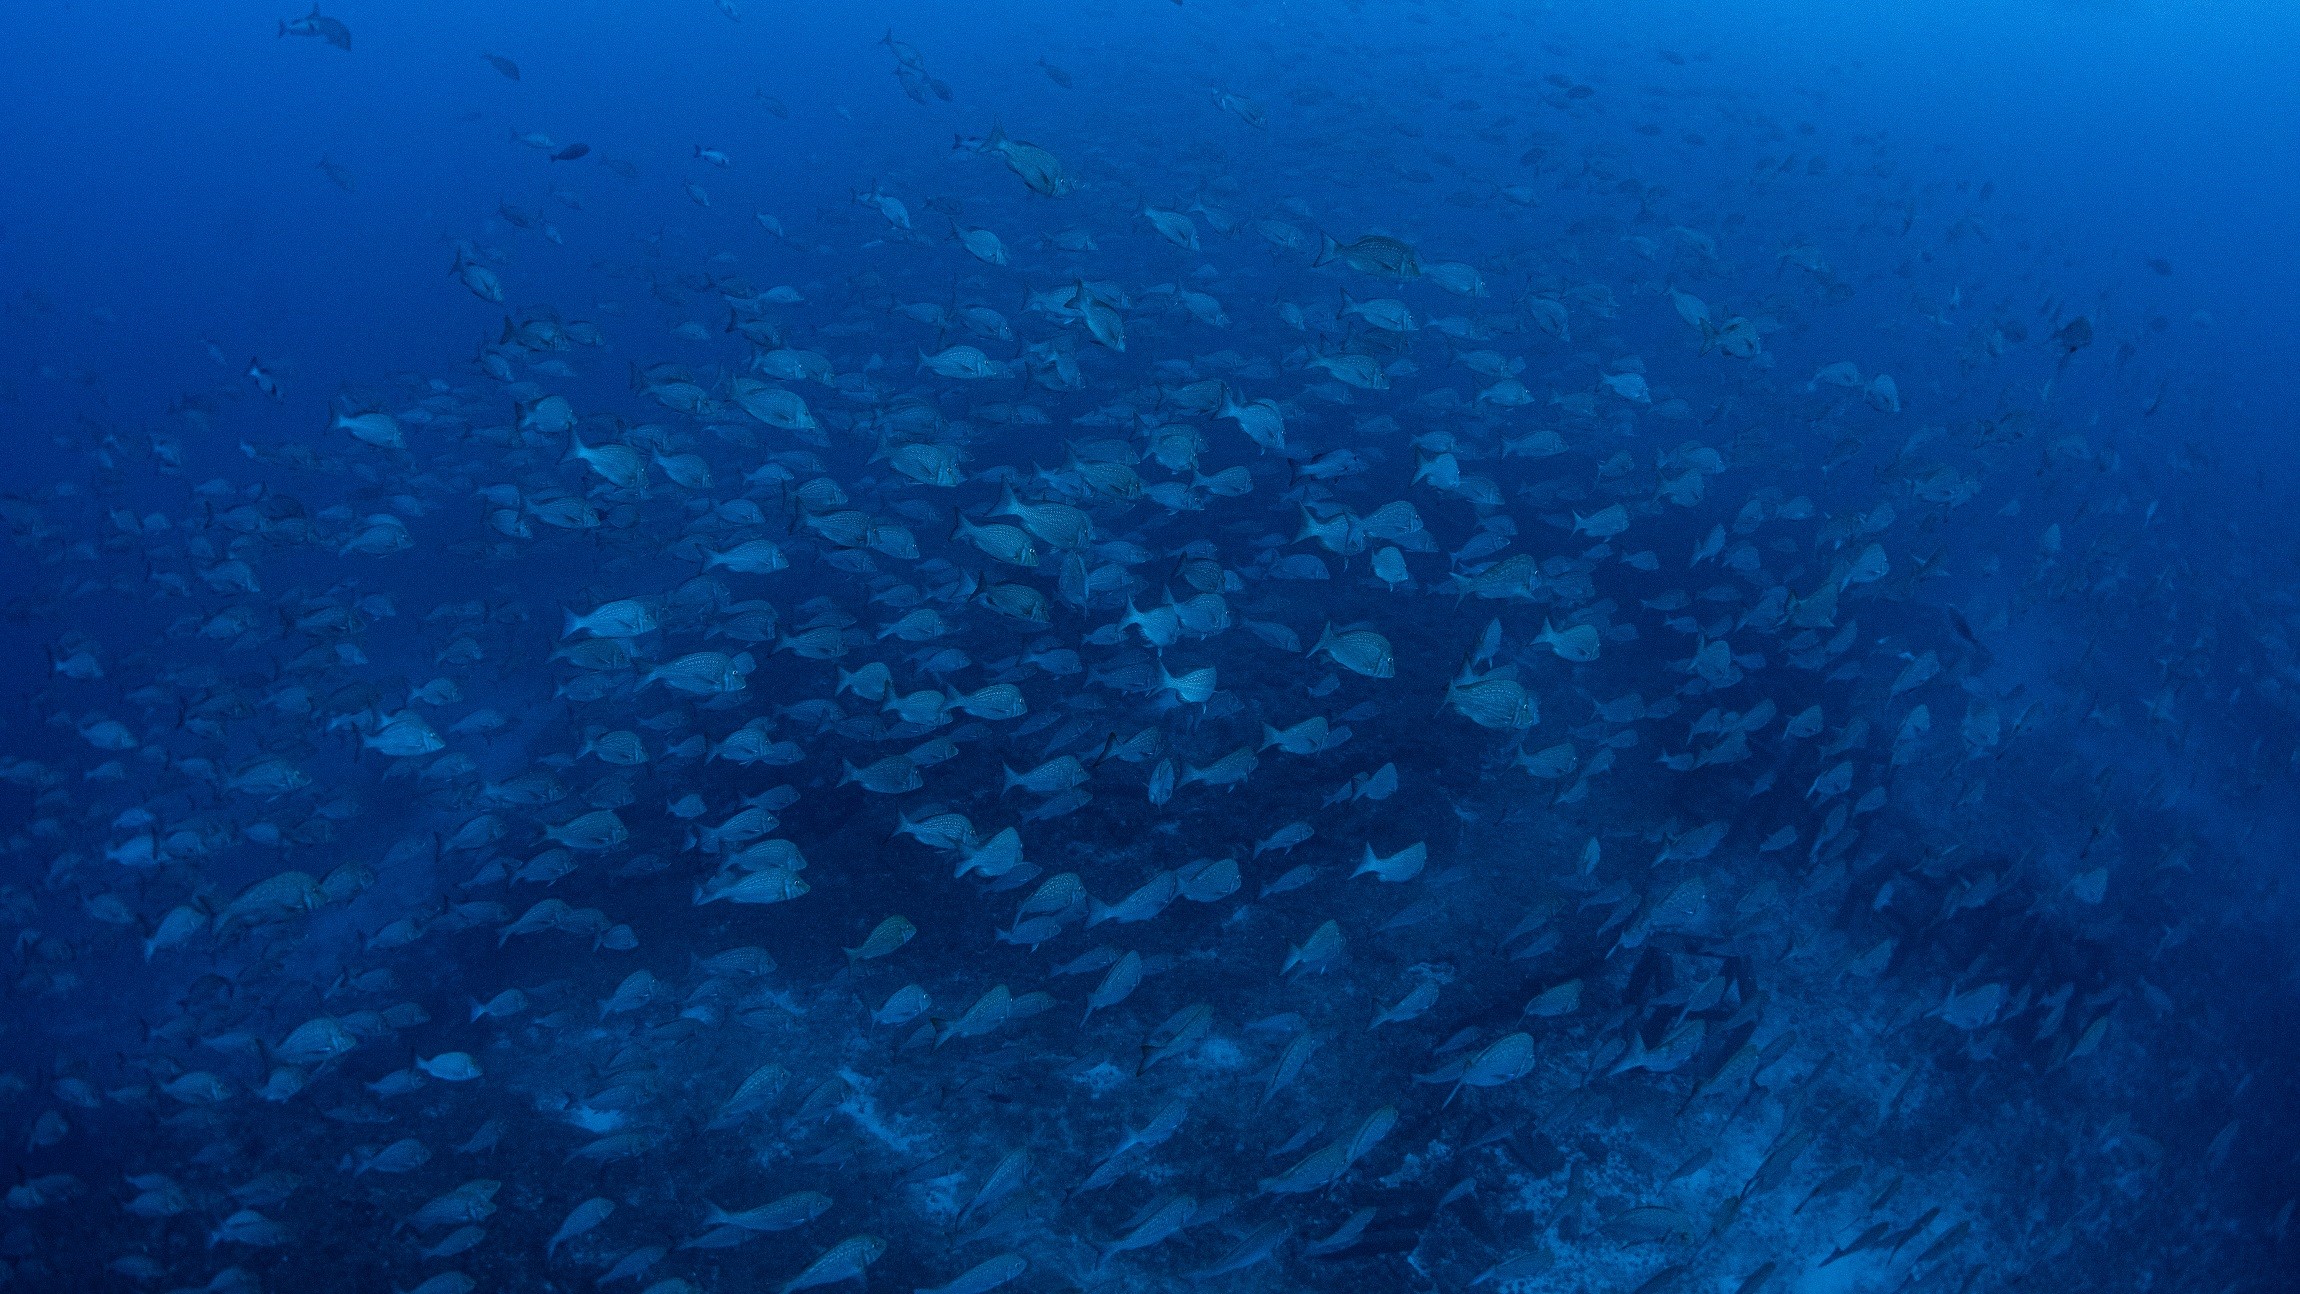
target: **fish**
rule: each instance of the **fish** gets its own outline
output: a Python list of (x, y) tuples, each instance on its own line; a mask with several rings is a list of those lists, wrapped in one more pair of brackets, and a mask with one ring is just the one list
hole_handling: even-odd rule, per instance
[(615, 1211), (615, 1202), (601, 1197), (592, 1197), (575, 1206), (566, 1217), (546, 1245), (547, 1258), (563, 1242), (593, 1231)]
[(1195, 1282), (1244, 1270), (1275, 1259), (1278, 1251), (1292, 1235), (1292, 1225), (1282, 1220), (1270, 1220), (1262, 1223), (1240, 1238), (1228, 1252), (1208, 1266), (1189, 1273), (1189, 1278)]
[(1399, 883), (1411, 880), (1420, 874), (1426, 865), (1428, 853), (1426, 843), (1417, 841), (1385, 857), (1377, 855), (1370, 844), (1364, 846), (1363, 859), (1351, 876), (1372, 875), (1382, 882)]
[(1395, 677), (1395, 662), (1393, 650), (1388, 639), (1373, 630), (1351, 630), (1337, 634), (1329, 623), (1311, 650), (1313, 656), (1324, 654), (1340, 667), (1369, 678), (1382, 679)]
[(889, 955), (909, 942), (917, 933), (916, 927), (900, 914), (888, 917), (878, 924), (859, 946), (844, 950), (850, 962), (872, 960)]
[(1534, 1061), (1534, 1043), (1530, 1035), (1520, 1032), (1507, 1035), (1484, 1047), (1471, 1058), (1446, 1099), (1448, 1105), (1462, 1087), (1496, 1087), (1514, 1081), (1529, 1072)]
[(1586, 663), (1596, 660), (1602, 653), (1601, 636), (1593, 625), (1585, 624), (1573, 625), (1561, 633), (1544, 620), (1543, 628), (1535, 640), (1538, 644), (1549, 648), (1560, 658), (1577, 663)]
[(352, 38), (348, 27), (338, 19), (321, 14), (319, 6), (315, 4), (308, 14), (302, 17), (279, 20), (277, 35), (282, 38), (292, 36), (317, 38), (332, 46), (348, 52), (352, 49)]
[(1343, 954), (1345, 941), (1336, 922), (1329, 919), (1317, 927), (1304, 942), (1289, 949), (1281, 969), (1282, 974), (1291, 975), (1298, 972), (1323, 973), (1339, 962)]
[(1198, 1201), (1189, 1195), (1175, 1195), (1160, 1204), (1123, 1236), (1117, 1237), (1103, 1246), (1100, 1252), (1100, 1265), (1105, 1266), (1119, 1253), (1141, 1250), (1158, 1244), (1182, 1230), (1198, 1210)]
[(1399, 1023), (1418, 1018), (1434, 1005), (1439, 994), (1439, 986), (1435, 980), (1422, 978), (1398, 1001), (1377, 1011), (1368, 1029), (1377, 1029), (1385, 1024)]
[(732, 1212), (707, 1204), (706, 1225), (712, 1227), (730, 1227), (753, 1233), (769, 1233), (795, 1229), (821, 1216), (834, 1205), (830, 1197), (816, 1191), (799, 1191), (749, 1209)]
[(846, 1238), (825, 1251), (798, 1274), (778, 1287), (782, 1294), (790, 1294), (794, 1291), (841, 1283), (847, 1280), (866, 1280), (867, 1268), (884, 1253), (887, 1241), (874, 1235), (863, 1233)]
[[(1308, 822), (1296, 821), (1280, 827), (1255, 843), (1252, 856), (1257, 859), (1267, 852), (1289, 852), (1296, 846), (1306, 842), (1314, 837), (1316, 831)], [(1279, 735), (1266, 728), (1266, 733), (1270, 738), (1264, 748), (1272, 744), (1279, 744)], [(1322, 734), (1323, 724), (1320, 720), (1320, 729)]]
[(1145, 206), (1141, 214), (1165, 240), (1184, 250), (1197, 251), (1199, 246), (1195, 224), (1182, 212)]
[(1144, 962), (1138, 952), (1128, 951), (1108, 969), (1103, 979), (1089, 996), (1086, 1011), (1080, 1023), (1090, 1020), (1095, 1010), (1117, 1005), (1131, 995), (1141, 982), (1144, 974)]
[(1312, 267), (1321, 266), (1338, 260), (1359, 272), (1374, 276), (1404, 279), (1418, 278), (1422, 272), (1418, 257), (1408, 244), (1386, 235), (1367, 234), (1347, 244), (1341, 244), (1329, 236), (1321, 236), (1321, 246)]
[(915, 1294), (982, 1294), (1004, 1286), (1021, 1277), (1028, 1269), (1029, 1261), (1019, 1254), (1010, 1251), (995, 1255), (973, 1266), (943, 1285), (921, 1288)]

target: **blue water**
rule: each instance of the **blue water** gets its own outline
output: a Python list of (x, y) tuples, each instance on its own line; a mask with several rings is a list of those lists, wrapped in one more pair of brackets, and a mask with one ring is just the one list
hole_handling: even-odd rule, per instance
[(0, 1035), (0, 1283), (28, 1289), (895, 1289), (2270, 1290), (2296, 1287), (2291, 854), (2300, 841), (2291, 374), (2299, 364), (2300, 19), (2270, 4), (1617, 4), (540, 5), (273, 8), (27, 2), (0, 16), (0, 413), (10, 434), (0, 575), (0, 916), (11, 949)]

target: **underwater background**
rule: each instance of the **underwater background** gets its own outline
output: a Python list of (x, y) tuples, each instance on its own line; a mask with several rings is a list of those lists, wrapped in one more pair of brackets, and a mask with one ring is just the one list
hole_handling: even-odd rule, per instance
[(0, 567), (1, 1287), (46, 1290), (1155, 1290), (1846, 1291), (2300, 1289), (2300, 944), (2300, 552), (2292, 375), (2300, 370), (2300, 14), (2283, 5), (2037, 0), (1911, 6), (1366, 0), (794, 5), (757, 0), (288, 6), (25, 0), (0, 13)]

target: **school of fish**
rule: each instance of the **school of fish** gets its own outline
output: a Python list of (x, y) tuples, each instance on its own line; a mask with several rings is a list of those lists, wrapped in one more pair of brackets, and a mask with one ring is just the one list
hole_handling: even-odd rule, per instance
[[(2148, 366), (2149, 318), (2008, 250), (1987, 178), (1852, 123), (1782, 119), (1702, 78), (1700, 53), (1569, 40), (1496, 16), (1362, 46), (1313, 24), (1269, 27), (1262, 83), (1191, 79), (1223, 17), (1161, 4), (1168, 102), (1102, 99), (1117, 71), (1086, 46), (985, 65), (909, 29), (873, 49), (907, 102), (869, 156), (812, 158), (852, 201), (782, 203), (777, 131), (808, 106), (742, 91), (724, 138), (601, 152), (530, 121), (487, 121), (510, 179), (416, 274), (475, 321), (423, 374), (231, 365), (165, 417), (58, 431), (75, 471), (5, 484), (11, 619), (49, 652), (0, 727), (10, 969), (0, 1099), (9, 1168), (0, 1260), (15, 1288), (255, 1291), (1347, 1289), (1649, 1292), (2122, 1288), (2269, 1289), (2291, 1268), (2290, 1082), (2196, 1039), (2237, 1035), (2244, 1004), (2199, 989), (2228, 934), (2199, 897), (2252, 802), (2291, 794), (2291, 737), (2246, 751), (2230, 708), (2300, 712), (2290, 650), (2237, 678), (2206, 639), (2238, 632), (2177, 533), (2210, 504), (2148, 422), (2183, 389)], [(283, 58), (387, 59), (318, 7), (277, 24)], [(2276, 1187), (2260, 1217), (2224, 1213), (2231, 1158)], [(593, 183), (664, 214), (637, 232), (584, 209)], [(535, 85), (535, 61), (459, 51), (468, 75)], [(719, 0), (729, 34), (775, 17)], [(331, 153), (323, 178), (372, 200)]]

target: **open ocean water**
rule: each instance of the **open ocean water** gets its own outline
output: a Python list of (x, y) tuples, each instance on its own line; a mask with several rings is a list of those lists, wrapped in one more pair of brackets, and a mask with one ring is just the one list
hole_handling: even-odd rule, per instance
[(446, 3), (18, 0), (0, 14), (0, 933), (0, 1289), (74, 1291), (1428, 1291), (1693, 1294), (2300, 1290), (2300, 904), (2300, 448), (2300, 12), (2283, 3), (1565, 0)]

